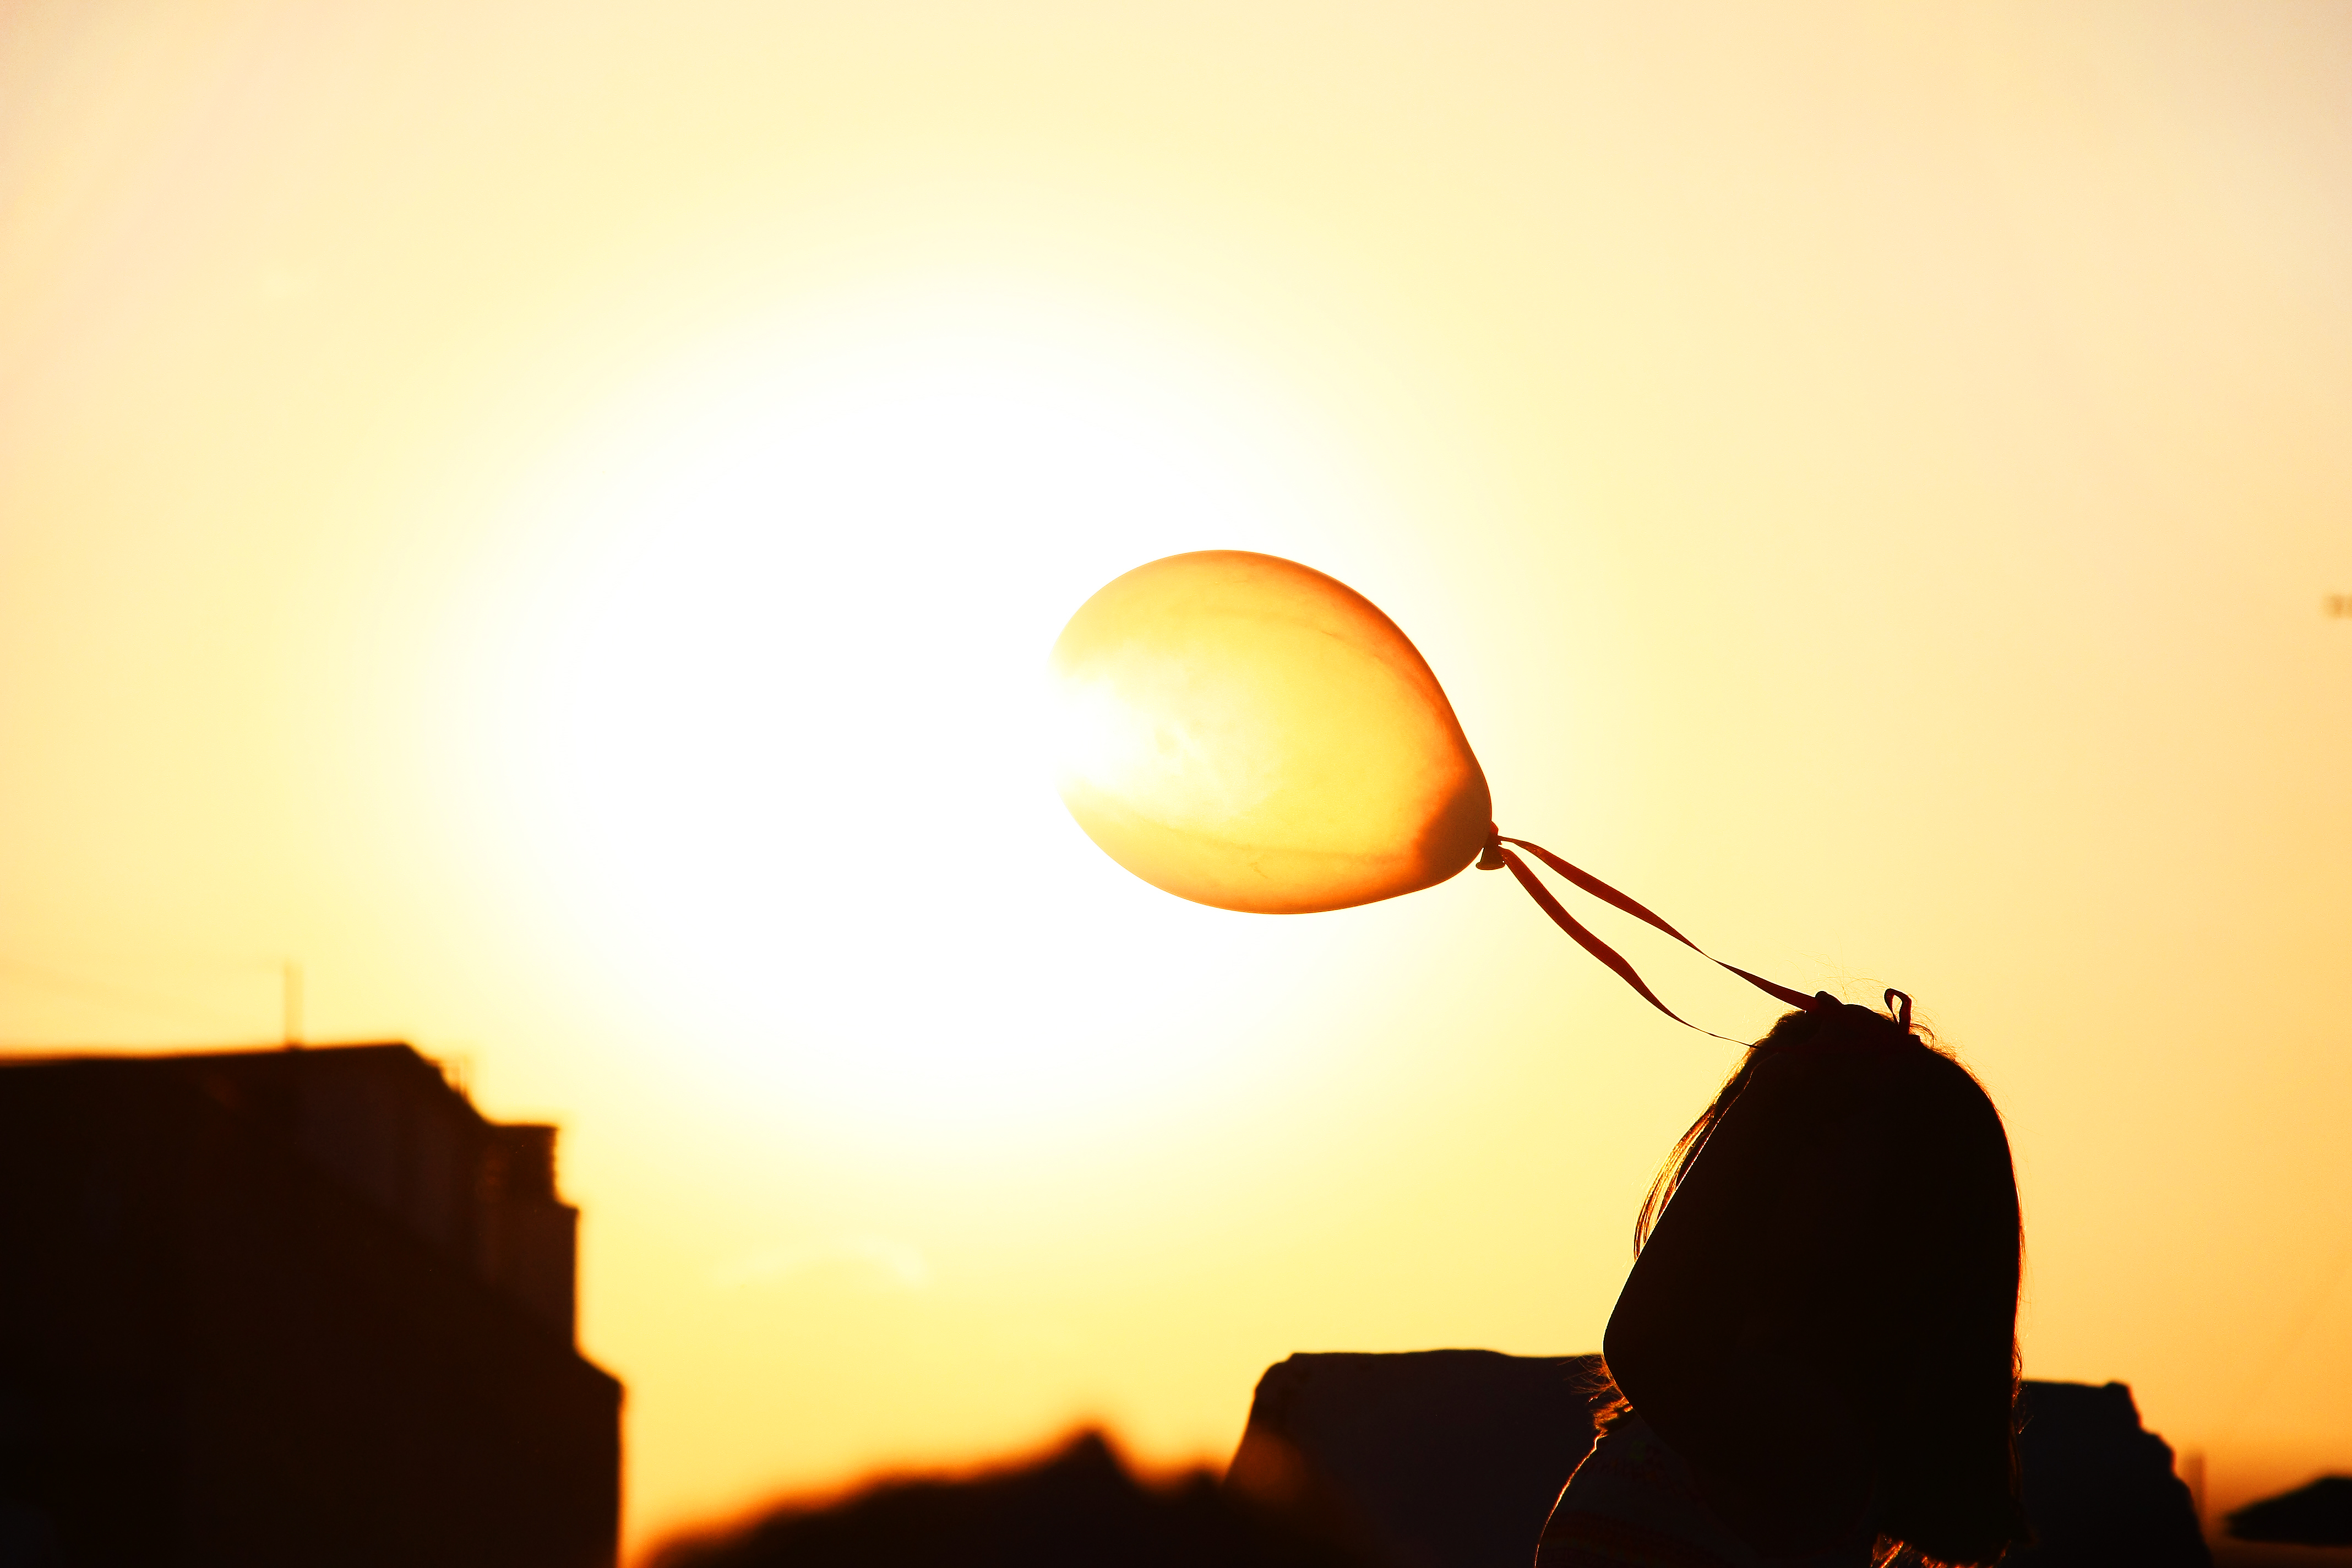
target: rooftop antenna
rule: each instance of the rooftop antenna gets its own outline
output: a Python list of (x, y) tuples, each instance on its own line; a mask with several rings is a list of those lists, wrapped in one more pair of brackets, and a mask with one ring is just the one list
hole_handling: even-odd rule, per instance
[(289, 1048), (299, 1048), (303, 1043), (303, 973), (299, 962), (288, 958), (282, 964), (282, 1024), (283, 1044)]

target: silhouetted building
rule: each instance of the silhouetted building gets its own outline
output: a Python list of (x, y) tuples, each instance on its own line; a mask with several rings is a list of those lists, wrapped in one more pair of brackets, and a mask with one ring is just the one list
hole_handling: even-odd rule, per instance
[[(1293, 1354), (1260, 1379), (1245, 1432), (1225, 1478), (1226, 1487), (1329, 1538), (1349, 1541), (1384, 1568), (1528, 1568), (1547, 1512), (1595, 1436), (1594, 1397), (1604, 1385), (1598, 1356), (1523, 1357), (1482, 1351), (1449, 1350), (1416, 1352)], [(2002, 1562), (2021, 1568), (2209, 1568), (2212, 1561), (2187, 1489), (2175, 1476), (2171, 1450), (2143, 1427), (2126, 1385), (2027, 1382), (2019, 1448), (2024, 1505), (2037, 1541)]]
[(621, 1386), (573, 1347), (576, 1211), (555, 1194), (553, 1127), (494, 1124), (405, 1044), (136, 1058), (88, 1057), (0, 1062), (0, 1543), (15, 1561), (83, 1564), (393, 1565), (609, 1568), (616, 1555)]
[(2137, 1568), (2200, 1568), (2211, 1558), (2189, 1489), (2177, 1476), (2174, 1453), (2159, 1436), (2145, 1429), (2128, 1385), (2117, 1382), (2097, 1384), (2028, 1381), (2022, 1392), (2018, 1448), (2024, 1509), (2037, 1541), (2008, 1560), (2022, 1568), (2072, 1568), (2078, 1564), (2126, 1563)]
[(2324, 1476), (2296, 1489), (2242, 1507), (2227, 1516), (2228, 1533), (2237, 1540), (2314, 1546), (2352, 1546), (2352, 1477)]

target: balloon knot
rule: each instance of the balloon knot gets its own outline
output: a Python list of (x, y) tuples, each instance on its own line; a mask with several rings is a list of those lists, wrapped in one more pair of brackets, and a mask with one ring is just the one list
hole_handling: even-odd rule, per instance
[(1506, 864), (1497, 826), (1490, 822), (1489, 832), (1476, 864), (1480, 870), (1502, 869)]

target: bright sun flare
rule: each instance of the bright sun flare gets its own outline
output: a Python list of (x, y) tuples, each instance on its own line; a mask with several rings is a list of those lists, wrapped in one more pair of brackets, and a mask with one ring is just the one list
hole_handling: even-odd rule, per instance
[(511, 564), (484, 597), (498, 617), (490, 679), (475, 696), (499, 838), (524, 850), (514, 869), (560, 910), (593, 984), (623, 986), (669, 1048), (685, 1044), (728, 1090), (812, 1096), (868, 1131), (1033, 1138), (1053, 1124), (1142, 1114), (1216, 1058), (1217, 1042), (1168, 1040), (1136, 998), (1164, 989), (1171, 954), (1244, 978), (1264, 963), (1248, 919), (1192, 910), (1127, 879), (1087, 844), (1056, 801), (1039, 711), (1045, 657), (1064, 620), (1098, 584), (1143, 559), (1209, 544), (1281, 550), (1363, 519), (1324, 441), (1241, 375), (1133, 322), (999, 291), (943, 289), (745, 331), (646, 380), (541, 469), (515, 503)]

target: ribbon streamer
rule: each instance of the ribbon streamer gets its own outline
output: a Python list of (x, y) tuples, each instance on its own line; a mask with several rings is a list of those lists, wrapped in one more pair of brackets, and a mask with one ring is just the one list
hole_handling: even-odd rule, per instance
[(1811, 996), (1772, 982), (1712, 956), (1659, 916), (1632, 898), (1530, 841), (1503, 837), (1490, 824), (1490, 835), (1477, 863), (1480, 869), (1508, 868), (1533, 900), (1562, 931), (1621, 978), (1654, 1007), (1675, 1022), (1733, 1044), (1749, 1045), (1694, 1025), (1666, 1005), (1623, 957), (1570, 914), (1525, 861), (1505, 846), (1515, 845), (1540, 858), (1547, 866), (1581, 889), (1643, 921), (1788, 1005), (1813, 1012), (1837, 1004), (1824, 993)]

